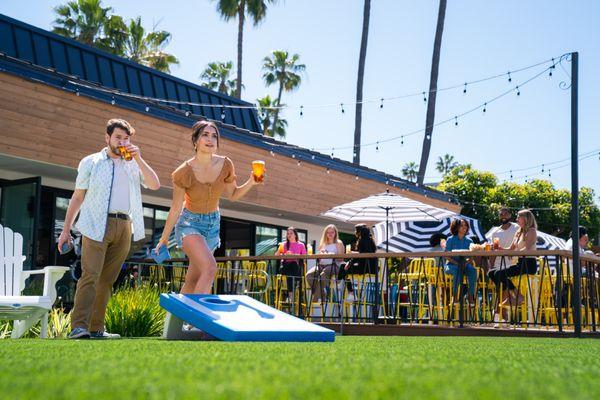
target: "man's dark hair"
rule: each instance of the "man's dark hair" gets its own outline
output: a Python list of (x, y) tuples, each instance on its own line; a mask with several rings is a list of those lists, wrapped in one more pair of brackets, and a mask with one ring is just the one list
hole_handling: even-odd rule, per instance
[(125, 131), (129, 136), (133, 136), (135, 133), (135, 129), (126, 121), (122, 119), (111, 119), (107, 122), (106, 133), (111, 137), (113, 133), (116, 128), (119, 128)]
[(512, 216), (512, 211), (507, 207), (503, 207), (499, 210), (499, 214), (502, 213), (507, 213)]
[(429, 240), (430, 246), (432, 247), (436, 247), (440, 245), (442, 239), (446, 239), (447, 238), (446, 235), (439, 233), (436, 233), (432, 234)]

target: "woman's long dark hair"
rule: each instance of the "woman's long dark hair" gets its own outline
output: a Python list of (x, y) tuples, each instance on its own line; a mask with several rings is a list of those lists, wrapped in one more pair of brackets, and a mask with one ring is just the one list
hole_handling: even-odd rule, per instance
[(354, 245), (354, 250), (360, 253), (368, 253), (376, 251), (376, 246), (372, 236), (370, 228), (365, 224), (359, 224), (355, 226), (355, 234), (357, 239)]
[(296, 242), (299, 242), (299, 237), (296, 228), (292, 227), (288, 227), (286, 230), (286, 242), (285, 246), (286, 250), (289, 250), (290, 243), (288, 239), (287, 238), (287, 231), (291, 230), (294, 234)]

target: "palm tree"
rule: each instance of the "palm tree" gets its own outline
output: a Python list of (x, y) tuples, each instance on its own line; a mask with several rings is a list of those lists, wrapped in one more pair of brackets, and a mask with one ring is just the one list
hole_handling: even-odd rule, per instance
[(277, 136), (284, 139), (286, 135), (286, 129), (288, 124), (286, 120), (282, 118), (277, 120), (277, 125), (273, 131), (272, 126), (272, 120), (274, 119), (276, 102), (271, 99), (270, 95), (267, 95), (262, 98), (257, 99), (258, 106), (257, 110), (259, 115), (259, 119), (263, 128), (263, 135), (271, 137)]
[(252, 18), (255, 27), (265, 18), (268, 4), (275, 4), (278, 0), (212, 0), (217, 2), (217, 10), (224, 21), (228, 21), (237, 17), (238, 21), (237, 61), (237, 83), (234, 97), (241, 98), (242, 82), (242, 67), (243, 31), (246, 15)]
[(228, 95), (232, 95), (235, 93), (236, 83), (236, 79), (231, 79), (231, 75), (233, 67), (233, 61), (229, 61), (227, 62), (215, 62), (209, 63), (203, 72), (200, 77), (204, 81), (202, 85), (208, 88)]
[(357, 83), (356, 108), (355, 120), (354, 143), (353, 162), (356, 164), (360, 164), (360, 152), (362, 116), (363, 83), (367, 46), (369, 25), (370, 13), (370, 0), (365, 0), (364, 4), (363, 19), (363, 23), (359, 59)]
[[(300, 55), (295, 54), (290, 57), (288, 51), (278, 50), (273, 50), (270, 57), (263, 58), (263, 78), (267, 86), (277, 83), (279, 83), (278, 95), (276, 100), (276, 104), (281, 104), (281, 99), (283, 91), (290, 92), (295, 90), (300, 86), (302, 79), (302, 74), (305, 72), (306, 66), (298, 63)], [(280, 109), (278, 108), (274, 112), (273, 126), (277, 127)]]
[(89, 45), (93, 45), (96, 40), (102, 33), (102, 29), (108, 18), (108, 14), (112, 11), (111, 7), (102, 8), (101, 4), (101, 0), (78, 0), (70, 1), (64, 5), (60, 5), (54, 8), (54, 12), (58, 15), (54, 22), (53, 32), (76, 40)]
[(142, 25), (141, 16), (131, 20), (127, 29), (128, 34), (125, 43), (125, 56), (129, 59), (133, 61), (164, 72), (170, 72), (170, 64), (179, 64), (178, 60), (175, 56), (164, 51), (170, 40), (171, 34), (165, 31), (157, 31), (155, 26), (152, 32), (147, 32)]
[(447, 0), (440, 0), (433, 52), (429, 91), (427, 109), (425, 129), (425, 134), (423, 142), (421, 161), (417, 179), (418, 184), (422, 184), (425, 176), (431, 145), (431, 141), (435, 116), (435, 112), (436, 96), (440, 57), (441, 45), (445, 16)]
[(402, 168), (401, 172), (404, 177), (408, 180), (412, 182), (416, 180), (418, 174), (419, 166), (418, 164), (417, 164), (413, 161), (406, 163)]
[(437, 161), (436, 164), (436, 170), (442, 174), (443, 175), (445, 175), (458, 165), (453, 156), (449, 154), (445, 154), (443, 157), (439, 156)]

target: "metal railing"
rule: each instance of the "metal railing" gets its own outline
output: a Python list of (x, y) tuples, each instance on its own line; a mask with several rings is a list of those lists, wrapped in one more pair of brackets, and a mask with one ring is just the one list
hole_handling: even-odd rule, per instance
[[(579, 325), (583, 331), (597, 332), (600, 316), (600, 256), (580, 255), (581, 270), (579, 302), (576, 289), (571, 251), (543, 251), (527, 252), (505, 251), (455, 251), (443, 252), (348, 254), (336, 256), (340, 261), (358, 263), (362, 259), (377, 258), (379, 267), (377, 274), (353, 273), (338, 281), (337, 270), (331, 276), (307, 279), (305, 266), (303, 276), (287, 276), (279, 273), (279, 262), (293, 257), (289, 255), (273, 256), (217, 257), (218, 270), (212, 292), (219, 294), (247, 294), (290, 314), (317, 322), (345, 322), (379, 324), (419, 324), (464, 327), (494, 327), (502, 329), (543, 329), (557, 331), (572, 331)], [(179, 291), (185, 279), (186, 260), (170, 260), (167, 264), (157, 265), (150, 260), (130, 261), (129, 266), (137, 266), (137, 284), (154, 284), (170, 291)], [(537, 267), (535, 273), (518, 272), (507, 281), (495, 284), (488, 275), (489, 257), (501, 257), (499, 272), (511, 267), (511, 257), (534, 257)], [(322, 255), (293, 255), (295, 259), (312, 266), (320, 259), (332, 259), (332, 254)], [(473, 265), (477, 274), (474, 286), (471, 290), (464, 270), (467, 264)], [(457, 277), (446, 272), (445, 263), (452, 256), (459, 266)], [(581, 306), (579, 321), (573, 307), (580, 302)], [(515, 288), (509, 295), (506, 283)], [(454, 278), (459, 281), (455, 291)], [(468, 296), (470, 290), (475, 296)]]

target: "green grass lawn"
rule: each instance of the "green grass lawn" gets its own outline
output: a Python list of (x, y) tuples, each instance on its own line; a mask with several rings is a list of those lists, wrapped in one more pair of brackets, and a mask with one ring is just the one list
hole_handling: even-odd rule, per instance
[(129, 398), (181, 399), (234, 398), (330, 398), (334, 399), (355, 398), (488, 398), (509, 399), (513, 398), (568, 399), (600, 398), (600, 340), (502, 338), (428, 337), (337, 337), (335, 343), (243, 343), (166, 341), (159, 339), (125, 339), (117, 341), (78, 341), (29, 339), (0, 341), (0, 397), (4, 399), (32, 398), (55, 399), (80, 398), (90, 399)]

